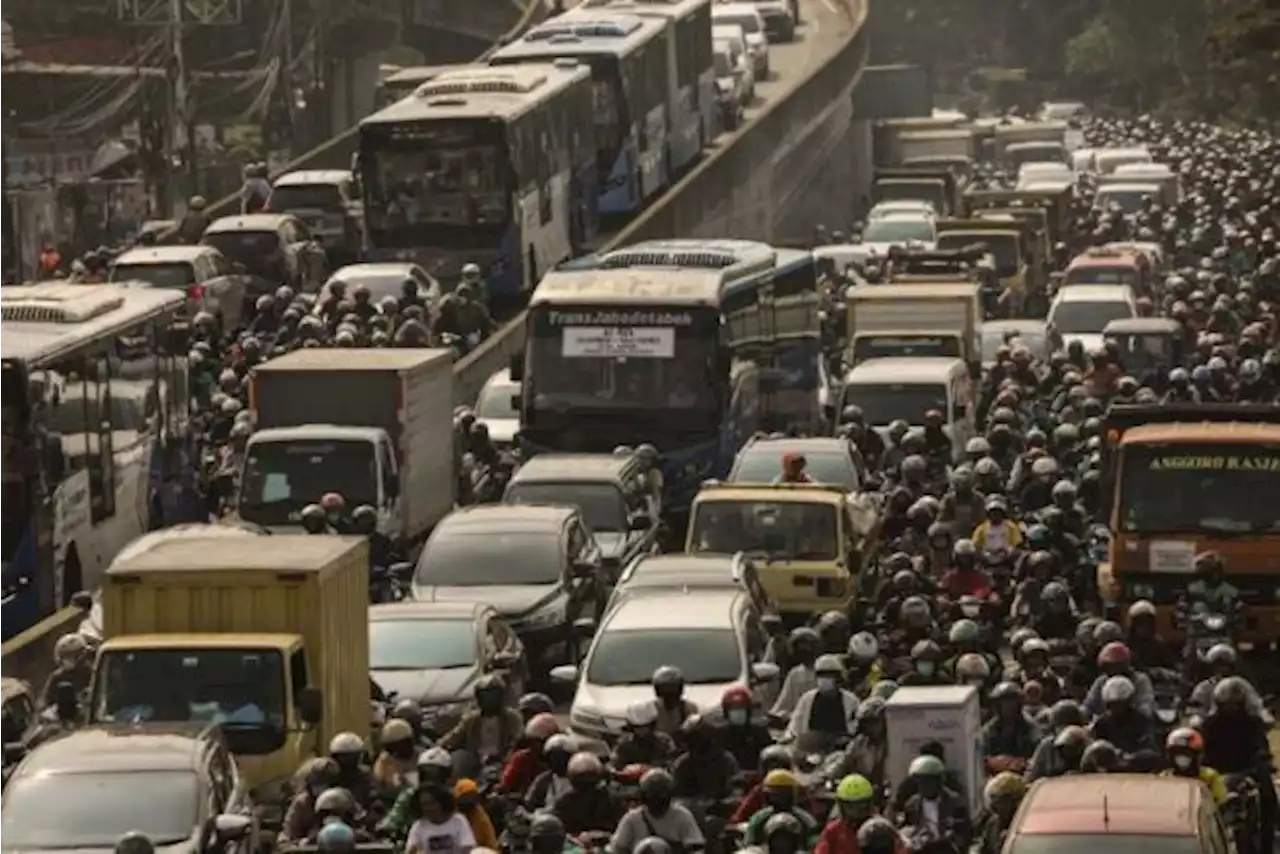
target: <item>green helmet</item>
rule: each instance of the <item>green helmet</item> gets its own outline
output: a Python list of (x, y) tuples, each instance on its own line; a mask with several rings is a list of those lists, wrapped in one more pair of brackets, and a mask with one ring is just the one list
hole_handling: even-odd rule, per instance
[(966, 618), (955, 621), (949, 631), (949, 639), (950, 643), (955, 644), (978, 641), (980, 634), (980, 628), (976, 622)]
[(941, 760), (931, 755), (921, 755), (913, 759), (909, 766), (908, 773), (910, 777), (942, 777), (945, 773), (945, 766)]
[(853, 802), (859, 802), (874, 799), (874, 789), (869, 780), (860, 774), (850, 774), (842, 779), (839, 783), (836, 790), (836, 799), (840, 801)]
[(873, 696), (878, 697), (883, 700), (887, 700), (892, 697), (898, 687), (897, 682), (893, 680), (883, 679), (876, 683), (872, 692)]

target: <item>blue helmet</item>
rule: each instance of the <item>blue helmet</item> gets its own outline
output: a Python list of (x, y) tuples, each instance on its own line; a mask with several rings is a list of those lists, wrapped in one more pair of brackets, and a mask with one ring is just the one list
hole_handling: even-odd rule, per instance
[(321, 852), (335, 852), (335, 854), (347, 854), (355, 849), (356, 841), (355, 832), (347, 825), (340, 821), (329, 821), (320, 829), (316, 839), (317, 848)]

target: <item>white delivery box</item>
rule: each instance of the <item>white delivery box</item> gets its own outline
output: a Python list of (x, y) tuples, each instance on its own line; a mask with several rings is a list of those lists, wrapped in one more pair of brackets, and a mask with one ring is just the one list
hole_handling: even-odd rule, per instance
[(981, 809), (985, 775), (982, 758), (982, 725), (978, 691), (972, 686), (900, 686), (886, 703), (886, 717), (888, 750), (886, 765), (888, 780), (895, 790), (906, 779), (910, 762), (919, 755), (921, 746), (933, 740), (944, 748), (946, 766), (958, 776), (972, 815), (976, 816)]

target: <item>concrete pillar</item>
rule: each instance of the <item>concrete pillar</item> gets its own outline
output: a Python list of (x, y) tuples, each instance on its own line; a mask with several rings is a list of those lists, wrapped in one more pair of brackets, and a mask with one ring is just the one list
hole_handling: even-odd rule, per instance
[(377, 54), (371, 56), (339, 58), (332, 58), (329, 63), (327, 87), (330, 99), (330, 128), (332, 135), (340, 135), (374, 111), (380, 61)]

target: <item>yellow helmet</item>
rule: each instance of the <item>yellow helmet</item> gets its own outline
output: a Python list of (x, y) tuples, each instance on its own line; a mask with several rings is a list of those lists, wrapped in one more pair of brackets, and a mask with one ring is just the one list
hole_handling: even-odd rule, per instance
[(781, 789), (794, 789), (799, 787), (799, 783), (795, 776), (789, 771), (785, 769), (775, 769), (768, 772), (763, 781), (764, 788)]

